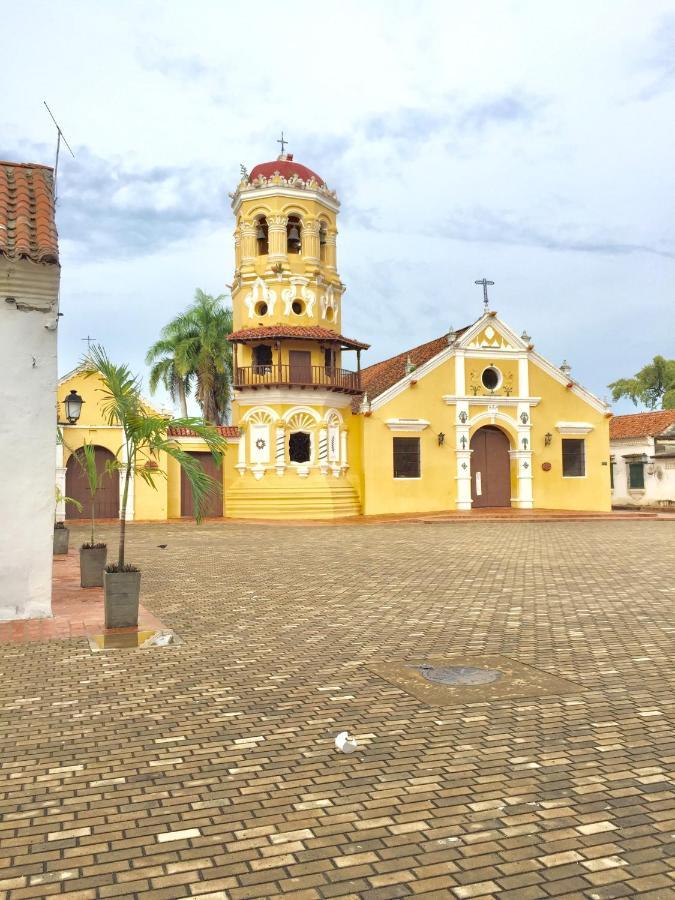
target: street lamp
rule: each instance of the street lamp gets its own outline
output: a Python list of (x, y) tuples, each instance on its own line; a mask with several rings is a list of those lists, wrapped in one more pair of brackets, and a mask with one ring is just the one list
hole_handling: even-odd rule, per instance
[(76, 424), (80, 416), (83, 403), (84, 402), (81, 396), (72, 388), (69, 394), (64, 401), (64, 405), (65, 411), (69, 424)]

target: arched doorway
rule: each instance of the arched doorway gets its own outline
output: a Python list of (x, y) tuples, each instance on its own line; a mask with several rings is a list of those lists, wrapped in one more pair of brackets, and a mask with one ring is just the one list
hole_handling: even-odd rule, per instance
[(511, 488), (510, 479), (510, 459), (509, 452), (510, 446), (508, 438), (499, 428), (492, 426), (484, 426), (476, 431), (471, 439), (471, 491), (473, 508), (494, 507), (510, 507)]
[[(119, 518), (119, 478), (116, 473), (106, 474), (106, 462), (115, 460), (114, 454), (105, 448), (98, 446), (94, 447), (97, 472), (102, 483), (95, 497), (95, 515), (97, 519), (112, 518)], [(91, 498), (89, 492), (87, 479), (84, 469), (76, 457), (83, 458), (83, 450), (77, 450), (68, 460), (66, 467), (66, 496), (79, 501), (82, 505), (81, 513), (73, 504), (66, 504), (66, 519), (87, 518), (91, 515)]]

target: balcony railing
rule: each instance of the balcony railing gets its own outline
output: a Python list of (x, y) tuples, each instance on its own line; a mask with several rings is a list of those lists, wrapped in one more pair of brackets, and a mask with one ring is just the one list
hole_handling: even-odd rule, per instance
[(360, 373), (339, 368), (319, 366), (301, 366), (271, 364), (245, 367), (237, 367), (235, 377), (235, 388), (277, 387), (282, 386), (308, 388), (325, 388), (331, 390), (356, 394), (361, 393), (360, 380)]

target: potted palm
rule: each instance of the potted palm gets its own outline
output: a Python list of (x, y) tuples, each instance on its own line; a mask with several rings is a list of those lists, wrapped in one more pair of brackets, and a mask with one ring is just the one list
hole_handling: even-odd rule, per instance
[(90, 541), (82, 544), (80, 550), (80, 565), (81, 587), (99, 587), (103, 585), (103, 572), (106, 564), (107, 554), (107, 544), (95, 541), (95, 504), (96, 496), (101, 486), (103, 477), (111, 472), (98, 473), (95, 450), (93, 445), (85, 441), (80, 452), (75, 454), (77, 460), (86, 475), (90, 504), (91, 531)]
[(113, 364), (101, 346), (93, 346), (84, 362), (84, 375), (100, 377), (101, 411), (108, 425), (122, 427), (123, 442), (110, 466), (121, 473), (122, 489), (119, 541), (117, 561), (106, 566), (103, 575), (105, 618), (105, 627), (134, 627), (138, 623), (141, 571), (126, 560), (126, 522), (130, 483), (133, 474), (156, 489), (156, 479), (167, 476), (156, 463), (160, 453), (164, 453), (178, 462), (187, 477), (192, 494), (196, 522), (200, 521), (211, 490), (222, 488), (207, 475), (194, 457), (180, 448), (168, 435), (169, 428), (187, 428), (203, 440), (217, 462), (221, 464), (226, 442), (216, 429), (203, 423), (201, 419), (188, 417), (176, 419), (154, 413), (147, 409), (140, 394), (140, 379), (132, 374), (128, 366)]
[[(60, 555), (68, 553), (69, 543), (69, 529), (66, 527), (65, 522), (56, 520), (56, 510), (55, 512), (53, 544), (53, 555)], [(82, 505), (75, 499), (65, 496), (57, 485), (55, 489), (55, 496), (56, 506), (62, 502), (66, 504), (74, 505), (78, 511), (82, 511)]]

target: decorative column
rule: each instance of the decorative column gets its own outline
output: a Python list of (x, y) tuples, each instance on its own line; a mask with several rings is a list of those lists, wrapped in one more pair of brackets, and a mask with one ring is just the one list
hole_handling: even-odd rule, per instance
[(240, 476), (243, 476), (246, 470), (246, 436), (243, 425), (240, 425), (240, 438), (238, 446), (238, 460), (235, 467), (239, 472)]
[[(127, 499), (127, 503), (125, 521), (134, 521), (135, 493), (135, 476), (132, 468), (130, 475)], [(119, 495), (120, 501), (120, 518), (122, 513), (122, 504), (123, 500), (125, 479), (126, 475), (124, 471), (120, 471)], [(126, 443), (122, 443), (122, 462), (125, 467), (128, 459)]]
[(319, 229), (318, 222), (313, 219), (306, 219), (303, 221), (302, 238), (302, 251), (306, 262), (314, 266), (318, 266), (320, 259), (319, 234)]
[(531, 427), (530, 411), (527, 403), (518, 403), (517, 436), (517, 448), (509, 452), (517, 468), (518, 497), (514, 499), (514, 504), (517, 508), (528, 509), (533, 508), (533, 481), (532, 464)]
[[(66, 469), (64, 465), (64, 448), (61, 440), (57, 438), (56, 449), (56, 486), (63, 498), (66, 494)], [(56, 522), (62, 522), (65, 520), (65, 499), (60, 499), (56, 506)]]
[(319, 430), (319, 467), (322, 475), (328, 475), (328, 433), (326, 427), (321, 427)]
[(288, 217), (281, 215), (273, 215), (268, 217), (268, 260), (271, 266), (278, 263), (284, 264), (288, 264), (287, 253), (287, 229)]
[(235, 271), (239, 271), (241, 264), (241, 238), (240, 229), (238, 225), (234, 232), (235, 260)]
[(285, 461), (285, 423), (279, 421), (276, 426), (275, 447), (275, 465), (277, 476), (284, 476), (286, 466)]
[(342, 470), (346, 471), (348, 467), (348, 434), (346, 429), (342, 429), (340, 432), (340, 461)]
[(329, 231), (325, 237), (325, 246), (326, 268), (330, 270), (336, 271), (336, 245), (337, 231)]
[(242, 223), (240, 228), (241, 236), (241, 264), (242, 268), (248, 267), (249, 270), (253, 268), (256, 256), (256, 227), (254, 222), (247, 220)]
[[(456, 407), (456, 446), (455, 450), (456, 464), (456, 510), (470, 510), (472, 505), (471, 492), (471, 453), (469, 435), (469, 414), (467, 401), (458, 401)], [(461, 362), (463, 367), (463, 358)]]

